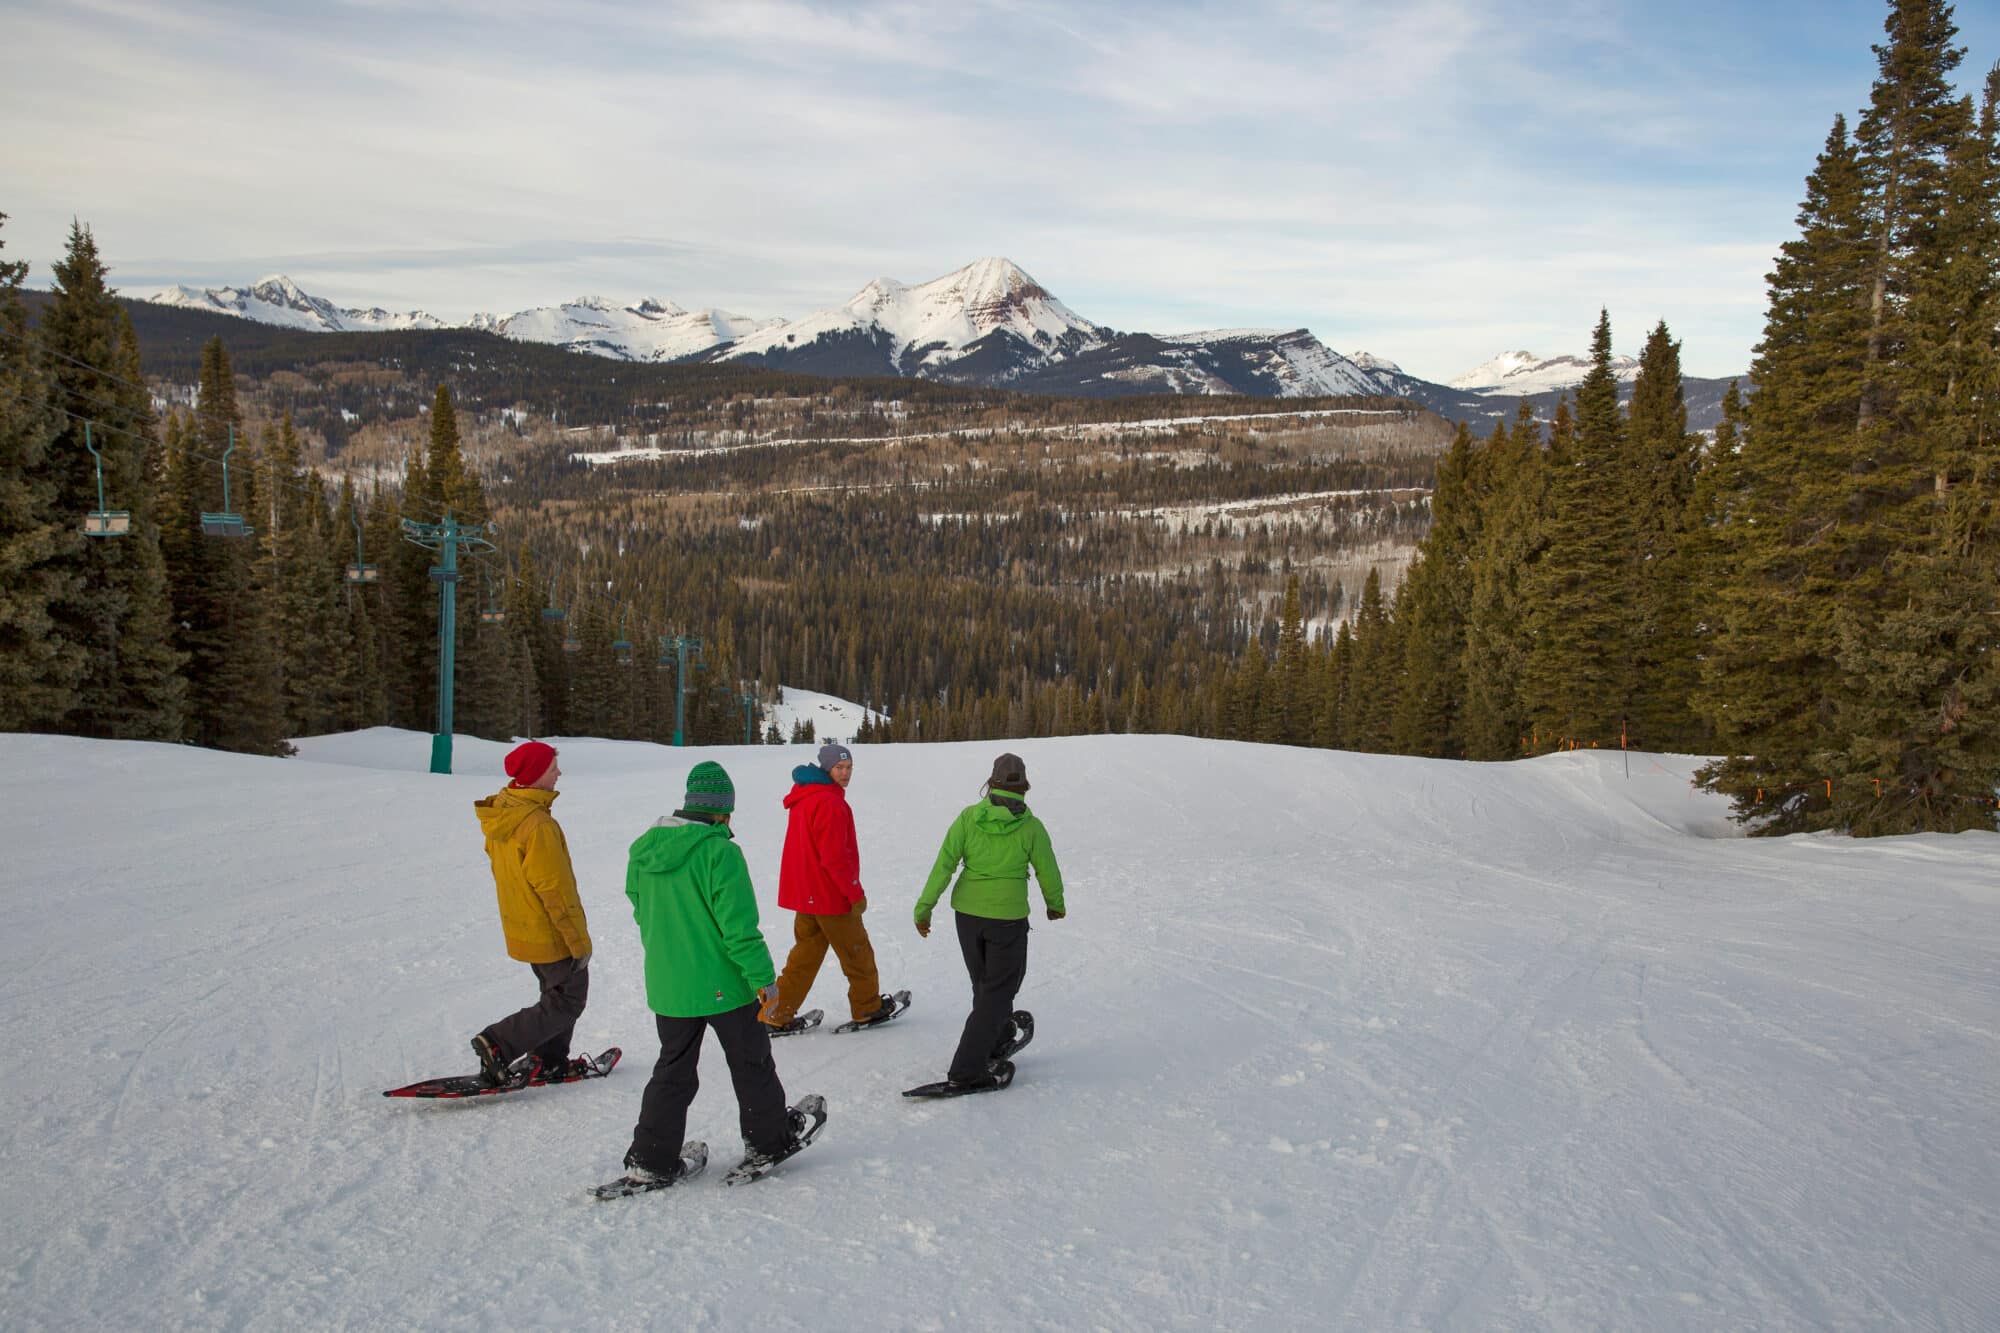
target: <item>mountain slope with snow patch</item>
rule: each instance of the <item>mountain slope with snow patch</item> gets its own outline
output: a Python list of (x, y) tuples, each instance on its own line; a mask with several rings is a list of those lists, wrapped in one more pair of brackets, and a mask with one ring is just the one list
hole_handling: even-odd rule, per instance
[(625, 360), (666, 362), (688, 358), (770, 327), (780, 321), (755, 319), (713, 309), (690, 311), (668, 301), (651, 298), (623, 305), (598, 297), (581, 297), (559, 306), (541, 307), (507, 316), (475, 315), (468, 327), (524, 342), (551, 344), (572, 350)]

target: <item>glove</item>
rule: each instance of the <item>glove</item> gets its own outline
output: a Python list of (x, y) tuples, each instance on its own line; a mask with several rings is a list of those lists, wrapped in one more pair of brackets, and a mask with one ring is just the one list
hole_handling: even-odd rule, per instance
[(1048, 909), (1046, 914), (1049, 921), (1058, 921), (1064, 919), (1066, 915), (1066, 910)]
[(866, 896), (856, 900), (852, 906), (849, 915), (859, 917), (866, 911)]
[(928, 937), (931, 929), (931, 922), (927, 919), (916, 921), (916, 929), (920, 937)]
[(592, 952), (587, 950), (581, 954), (575, 956), (571, 959), (577, 970), (582, 970), (586, 969), (592, 956)]
[(778, 1002), (780, 998), (780, 991), (775, 981), (760, 989), (757, 993), (760, 1004), (760, 1016), (770, 1011)]

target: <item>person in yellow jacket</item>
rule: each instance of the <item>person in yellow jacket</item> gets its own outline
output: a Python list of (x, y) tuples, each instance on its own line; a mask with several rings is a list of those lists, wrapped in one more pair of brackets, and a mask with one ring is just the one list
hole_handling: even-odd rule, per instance
[(554, 747), (532, 740), (512, 750), (504, 762), (511, 783), (495, 795), (474, 803), (495, 879), (499, 912), (509, 957), (530, 964), (541, 989), (538, 1002), (492, 1024), (471, 1039), (485, 1081), (496, 1086), (508, 1079), (509, 1069), (533, 1053), (550, 1079), (573, 1075), (569, 1053), (573, 1030), (586, 1005), (592, 945), (564, 835), (550, 812), (560, 771)]

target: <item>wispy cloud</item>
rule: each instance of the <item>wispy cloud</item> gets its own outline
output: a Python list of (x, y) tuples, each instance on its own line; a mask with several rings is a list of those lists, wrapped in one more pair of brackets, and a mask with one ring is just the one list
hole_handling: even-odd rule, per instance
[[(1446, 378), (1510, 345), (1551, 352), (1580, 347), (1601, 304), (1629, 346), (1664, 315), (1699, 372), (1740, 370), (1758, 333), (1768, 257), (1788, 234), (1801, 182), (1833, 113), (1865, 101), (1881, 0), (1796, 0), (1760, 7), (1694, 0), (1670, 13), (1634, 0), (1446, 0), (1072, 5), (1026, 0), (958, 4), (784, 2), (640, 5), (598, 0), (354, 0), (309, 4), (16, 0), (8, 15), (9, 77), (0, 83), (0, 200), (9, 254), (49, 262), (73, 214), (91, 221), (122, 285), (243, 282), (281, 270), (345, 303), (422, 307), (452, 318), (581, 295), (656, 295), (758, 315), (793, 315), (840, 302), (873, 276), (924, 280), (984, 253), (1011, 255), (1084, 315), (1124, 328), (1305, 324), (1341, 348), (1363, 347)], [(1960, 13), (1972, 69), (2000, 54), (2000, 18)]]

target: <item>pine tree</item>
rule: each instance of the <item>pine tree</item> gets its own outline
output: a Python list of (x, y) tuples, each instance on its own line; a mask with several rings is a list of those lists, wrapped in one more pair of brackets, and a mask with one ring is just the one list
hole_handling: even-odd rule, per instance
[(1308, 665), (1298, 576), (1294, 573), (1288, 577), (1281, 612), (1274, 686), (1277, 696), (1275, 740), (1294, 745), (1308, 744), (1311, 738), (1312, 720), (1308, 712), (1309, 694), (1307, 671)]
[[(1477, 538), (1468, 559), (1468, 595), (1464, 673), (1466, 684), (1464, 727), (1466, 753), (1471, 759), (1496, 760), (1519, 756), (1534, 733), (1521, 688), (1531, 642), (1528, 626), (1527, 587), (1546, 546), (1546, 503), (1550, 467), (1540, 424), (1524, 399), (1511, 429), (1497, 425), (1473, 468), (1477, 507), (1482, 515)], [(1557, 406), (1557, 439), (1566, 440), (1570, 432), (1567, 403)]]
[(173, 518), (162, 538), (168, 555), (178, 648), (188, 655), (189, 700), (187, 738), (198, 744), (245, 753), (286, 754), (290, 751), (267, 584), (260, 576), (258, 543), (248, 538), (204, 533), (201, 514), (229, 512), (249, 520), (259, 515), (256, 452), (244, 448), (242, 420), (227, 352), (218, 336), (202, 348), (197, 415), (178, 432), (167, 461)]
[(80, 583), (52, 607), (58, 638), (84, 648), (87, 668), (59, 729), (73, 734), (126, 739), (172, 740), (182, 737), (187, 686), (180, 676), (183, 660), (170, 641), (171, 609), (162, 555), (160, 519), (150, 469), (155, 424), (130, 323), (115, 299), (90, 231), (74, 223), (65, 259), (54, 267), (54, 296), (42, 319), (41, 336), (52, 400), (64, 422), (49, 455), (58, 483), (56, 511), (77, 517), (97, 507), (97, 463), (87, 447), (94, 444), (102, 457), (106, 505), (131, 512), (127, 537), (92, 541), (73, 556)]
[(82, 515), (62, 513), (57, 503), (62, 489), (54, 452), (63, 428), (49, 395), (47, 370), (30, 337), (20, 290), (29, 268), (25, 262), (0, 261), (0, 732), (52, 730), (72, 711), (87, 668), (84, 645), (57, 634), (57, 608), (76, 599), (84, 584)]
[(1542, 733), (1592, 743), (1618, 737), (1627, 703), (1624, 691), (1630, 647), (1631, 487), (1615, 376), (1610, 367), (1611, 335), (1608, 312), (1602, 312), (1592, 338), (1592, 367), (1578, 388), (1574, 441), (1561, 457), (1554, 458), (1548, 493), (1547, 545), (1530, 581), (1527, 606), (1532, 642), (1522, 682), (1523, 701), (1534, 727)]
[(1693, 568), (1688, 539), (1701, 439), (1688, 431), (1678, 345), (1662, 320), (1650, 334), (1642, 352), (1627, 419), (1628, 471), (1634, 486), (1629, 517), (1635, 529), (1631, 553), (1631, 673), (1624, 687), (1633, 742), (1645, 749), (1688, 751), (1703, 737), (1691, 702), (1697, 683), (1694, 620)]
[(1465, 660), (1470, 561), (1480, 528), (1474, 485), (1474, 445), (1468, 428), (1461, 423), (1449, 451), (1440, 459), (1432, 499), (1432, 527), (1420, 543), (1398, 597), (1403, 656), (1403, 685), (1391, 723), (1392, 747), (1399, 753), (1454, 758), (1464, 754)]
[(371, 558), (361, 542), (360, 501), (350, 477), (344, 476), (328, 538), (332, 566), (339, 571), (343, 587), (341, 607), (349, 649), (344, 667), (347, 677), (340, 690), (341, 710), (337, 725), (344, 730), (387, 724), (388, 714), (380, 658), (380, 648), (372, 607), (378, 605), (379, 583), (349, 582), (346, 573), (349, 563), (358, 568), (374, 565), (379, 579), (379, 561)]
[(1864, 833), (1962, 827), (2000, 782), (2000, 754), (1987, 730), (1993, 565), (1990, 486), (1982, 447), (1956, 448), (1990, 413), (1958, 379), (1990, 359), (1995, 319), (1979, 293), (1992, 274), (1993, 156), (1990, 117), (1975, 125), (1970, 104), (1951, 99), (1948, 75), (1960, 60), (1948, 5), (1929, 0), (1894, 0), (1876, 84), (1852, 146), (1838, 121), (1808, 183), (1798, 239), (1787, 244), (1776, 271), (1742, 442), (1713, 503), (1715, 567), (1727, 578), (1711, 595), (1715, 627), (1705, 654), (1701, 703), (1729, 754), (1702, 775), (1764, 833), (1841, 827)]
[(1932, 479), (1908, 522), (1925, 526), (1922, 538), (1890, 557), (1885, 581), (1891, 590), (1877, 618), (1865, 608), (1845, 608), (1839, 623), (1842, 688), (1836, 707), (1836, 729), (1847, 741), (1829, 757), (1829, 818), (1859, 834), (1992, 827), (1984, 798), (2000, 777), (2000, 673), (1992, 659), (1992, 627), (2000, 612), (1995, 566), (2000, 565), (2000, 479), (1990, 442), (2000, 437), (2000, 222), (2000, 139), (1995, 126), (2000, 69), (1988, 78), (1982, 113), (1951, 153), (1938, 217), (1917, 260), (1903, 317), (1900, 382), (1914, 466)]
[(352, 642), (339, 591), (345, 566), (330, 538), (331, 521), (317, 475), (302, 465), (302, 449), (289, 411), (276, 428), (266, 427), (262, 443), (262, 499), (259, 538), (264, 555), (260, 579), (268, 595), (277, 676), (280, 683), (286, 735), (314, 735), (336, 730), (352, 708), (344, 697), (353, 686)]
[(1354, 650), (1344, 728), (1347, 748), (1367, 752), (1385, 753), (1392, 751), (1392, 724), (1398, 699), (1402, 664), (1391, 608), (1383, 593), (1379, 568), (1370, 567), (1353, 624)]

